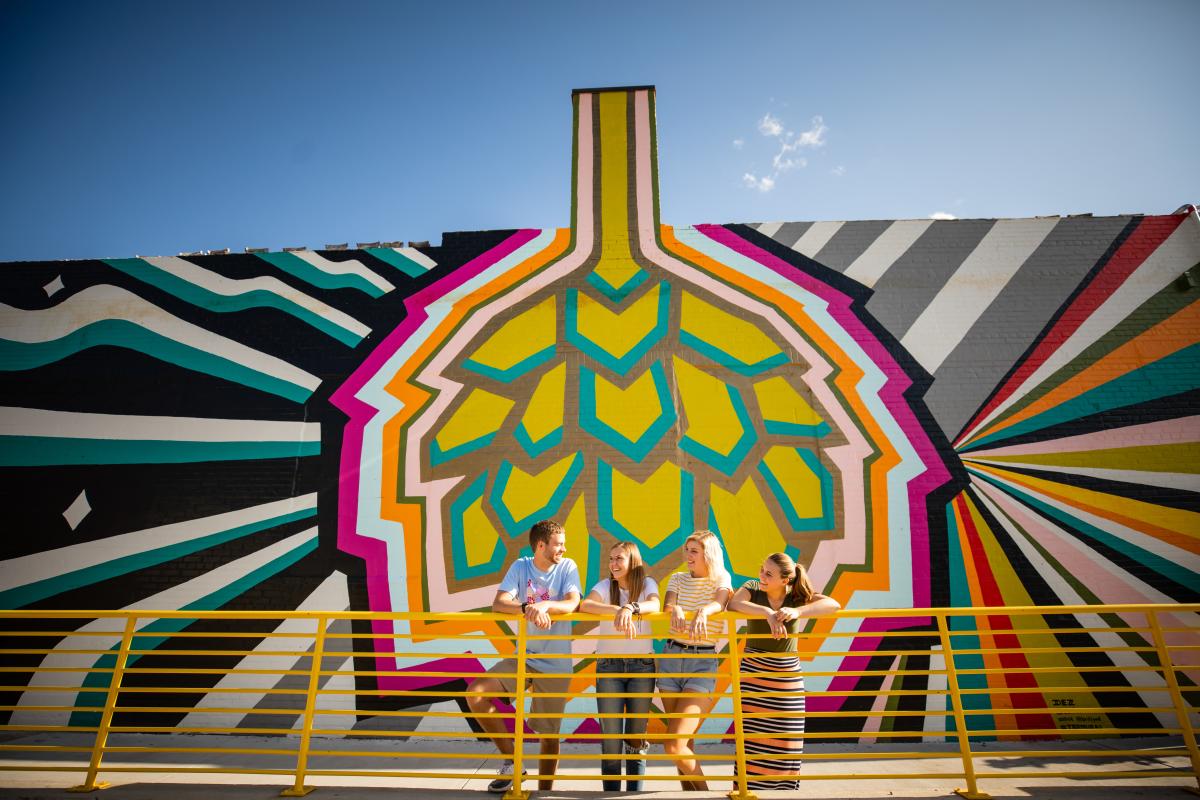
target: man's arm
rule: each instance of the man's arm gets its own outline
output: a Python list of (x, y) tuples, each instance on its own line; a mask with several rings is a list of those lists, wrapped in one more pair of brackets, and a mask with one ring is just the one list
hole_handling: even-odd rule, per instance
[(529, 605), (534, 606), (552, 615), (561, 615), (573, 613), (577, 610), (580, 604), (580, 594), (576, 591), (572, 590), (559, 600), (540, 601)]
[(521, 614), (522, 612), (520, 603), (516, 601), (512, 593), (504, 590), (498, 590), (492, 604), (492, 610), (494, 613), (509, 614)]

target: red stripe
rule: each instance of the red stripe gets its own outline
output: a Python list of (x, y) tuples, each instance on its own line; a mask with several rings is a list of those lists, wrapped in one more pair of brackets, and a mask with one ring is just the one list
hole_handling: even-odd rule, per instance
[[(1010, 395), (1067, 340), (1098, 307), (1174, 232), (1187, 216), (1187, 214), (1145, 217), (1089, 284), (1060, 316), (1052, 329), (1043, 336), (1031, 354), (996, 393), (962, 430), (972, 431), (976, 425)], [(962, 434), (953, 444), (958, 448), (965, 443)]]
[[(971, 550), (985, 606), (1001, 606), (1006, 604), (991, 571), (986, 552), (973, 518), (966, 508), (960, 507), (961, 517)], [(1002, 678), (1008, 688), (1040, 688), (1034, 676), (1027, 672), (1029, 664), (1020, 652), (998, 654), (1004, 671)], [(1052, 729), (1057, 727), (1053, 715), (1044, 714), (1017, 714), (1016, 719), (1018, 729), (1034, 728)], [(1033, 708), (1044, 707), (1048, 703), (1043, 695), (1031, 691), (1007, 695), (1015, 708)], [(996, 647), (1017, 649), (1023, 646), (1017, 636), (1010, 634), (995, 634)], [(987, 617), (992, 630), (1012, 630), (1011, 620), (1006, 616), (997, 615)], [(1040, 735), (1022, 738), (1035, 739), (1051, 739), (1051, 735)], [(965, 493), (956, 498), (965, 504)]]

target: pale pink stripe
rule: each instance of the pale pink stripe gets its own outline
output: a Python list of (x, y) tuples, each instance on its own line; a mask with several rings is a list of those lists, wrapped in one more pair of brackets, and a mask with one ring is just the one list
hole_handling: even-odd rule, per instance
[(1146, 445), (1153, 446), (1200, 442), (1200, 416), (1186, 417), (1100, 431), (1041, 442), (1022, 444), (1005, 447), (976, 450), (963, 453), (964, 458), (1007, 455), (1049, 454), (1129, 447)]
[[(886, 693), (891, 690), (894, 680), (894, 673), (887, 673), (880, 688), (881, 694), (874, 699), (871, 710), (877, 714), (885, 710), (888, 700)], [(866, 718), (863, 727), (863, 736), (860, 741), (864, 744), (870, 744), (875, 743), (876, 737), (865, 735), (871, 733), (878, 733), (881, 729), (883, 717), (873, 715)], [(889, 668), (896, 666), (894, 658)]]
[(643, 254), (652, 263), (717, 296), (750, 310), (764, 319), (813, 366), (802, 377), (848, 440), (849, 444), (824, 451), (838, 468), (843, 485), (844, 539), (831, 542), (823, 542), (809, 572), (816, 586), (824, 587), (838, 563), (863, 564), (866, 558), (865, 503), (861, 462), (873, 451), (824, 381), (832, 369), (823, 356), (806, 341), (773, 309), (757, 302), (750, 296), (736, 292), (705, 274), (663, 252), (658, 246), (653, 211), (653, 190), (651, 168), (649, 111), (648, 95), (645, 91), (635, 94), (636, 167), (639, 244)]
[[(464, 388), (461, 384), (443, 377), (443, 373), (474, 339), (499, 315), (567, 275), (586, 261), (593, 249), (593, 174), (592, 105), (584, 94), (579, 101), (579, 151), (577, 164), (578, 186), (577, 198), (578, 216), (575, 248), (551, 267), (525, 281), (503, 296), (472, 313), (455, 333), (434, 355), (418, 376), (419, 381), (435, 390), (435, 400), (411, 425), (406, 440), (405, 467), (405, 489), (408, 494), (427, 497), (425, 506), (427, 531), (448, 531), (448, 522), (442, 518), (443, 501), (448, 492), (465, 477), (425, 482), (420, 473), (421, 453), (433, 425), (441, 420), (446, 409)], [(445, 542), (443, 536), (426, 536), (426, 564), (431, 610), (450, 612), (468, 610), (490, 605), (496, 589), (490, 586), (452, 593), (446, 571)]]
[[(1079, 578), (1097, 598), (1100, 603), (1107, 604), (1172, 603), (1172, 599), (1147, 586), (1151, 594), (1138, 586), (1141, 582), (1116, 565), (1101, 556), (1085, 544), (1035, 513), (991, 483), (971, 474), (970, 478), (973, 489), (983, 494), (1005, 512), (1053, 555), (1055, 559), (1075, 577)], [(1164, 627), (1179, 627), (1194, 626), (1194, 614), (1162, 614), (1160, 618)], [(1169, 645), (1187, 645), (1196, 643), (1194, 634), (1165, 633), (1164, 638)], [(1200, 651), (1177, 651), (1172, 656), (1177, 663), (1190, 664), (1200, 663)], [(1143, 614), (1121, 615), (1134, 626), (1143, 624)]]

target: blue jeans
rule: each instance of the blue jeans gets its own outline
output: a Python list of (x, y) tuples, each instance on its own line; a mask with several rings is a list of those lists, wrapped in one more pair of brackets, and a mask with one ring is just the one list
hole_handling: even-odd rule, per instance
[[(599, 657), (597, 664), (597, 692), (615, 694), (638, 693), (649, 695), (654, 691), (654, 660), (650, 658), (630, 657)], [(623, 752), (628, 756), (646, 755), (648, 747), (644, 737), (648, 721), (647, 716), (628, 716), (624, 717), (602, 717), (599, 721), (603, 733), (620, 735), (626, 738), (606, 738), (602, 740), (602, 755), (617, 756)], [(645, 715), (650, 711), (651, 697), (619, 697), (597, 697), (597, 707), (600, 714)], [(610, 758), (601, 759), (602, 774), (615, 776), (624, 773), (632, 778), (645, 774), (646, 763), (644, 758), (625, 758), (623, 771), (621, 759)], [(619, 791), (622, 783), (616, 778), (604, 778), (602, 782), (604, 791)], [(627, 791), (641, 791), (642, 780), (631, 779), (626, 782)], [(606, 673), (629, 673), (632, 677), (610, 677)], [(631, 738), (639, 744), (632, 748), (628, 742)]]

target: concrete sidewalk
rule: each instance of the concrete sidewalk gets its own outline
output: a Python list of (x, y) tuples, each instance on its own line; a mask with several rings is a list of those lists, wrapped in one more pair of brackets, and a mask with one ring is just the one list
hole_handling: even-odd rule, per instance
[[(1183, 745), (1176, 736), (1141, 739), (1110, 739), (1094, 741), (978, 744), (975, 766), (978, 773), (1111, 771), (1115, 773), (1155, 770), (1181, 773), (1149, 778), (982, 777), (979, 788), (997, 798), (1032, 798), (1040, 800), (1195, 797), (1185, 790), (1197, 787), (1187, 757), (1154, 754)], [(219, 796), (224, 800), (267, 800), (292, 783), (290, 775), (188, 774), (180, 769), (293, 769), (295, 749), (295, 737), (125, 734), (110, 737), (110, 746), (170, 748), (171, 752), (118, 752), (106, 754), (104, 765), (130, 767), (138, 772), (101, 771), (101, 779), (113, 785), (100, 796), (117, 800), (205, 800)], [(312, 748), (328, 754), (312, 756), (311, 768), (351, 771), (395, 770), (459, 772), (469, 778), (358, 776), (311, 776), (305, 783), (318, 787), (313, 800), (378, 800), (401, 797), (441, 800), (481, 800), (498, 763), (493, 749), (470, 740), (411, 740), (317, 737)], [(942, 744), (905, 744), (887, 745), (809, 744), (799, 791), (756, 793), (762, 798), (894, 798), (898, 800), (956, 797), (952, 790), (964, 786), (957, 750)], [(80, 797), (65, 790), (82, 781), (82, 772), (61, 770), (86, 765), (87, 752), (0, 751), (0, 799), (55, 800)], [(597, 744), (564, 745), (556, 790), (536, 793), (547, 800), (604, 796), (598, 779), (599, 762), (579, 757), (598, 754)], [(731, 782), (713, 779), (708, 793), (682, 793), (676, 780), (646, 781), (648, 791), (623, 797), (724, 797)], [(88, 747), (91, 736), (34, 734), (4, 737), (3, 745)], [(1036, 758), (1005, 755), (1033, 749), (1051, 751), (1084, 750), (1143, 751), (1137, 757), (1089, 758), (1076, 757)], [(713, 774), (730, 774), (729, 745), (713, 745), (699, 750), (716, 761), (706, 769)], [(669, 760), (650, 760), (651, 776), (674, 776)], [(260, 751), (248, 754), (200, 752), (200, 748), (236, 748)], [(919, 751), (923, 757), (908, 759), (887, 758), (886, 752)], [(850, 759), (820, 760), (821, 754), (854, 753)], [(899, 778), (917, 772), (940, 773), (946, 777)], [(863, 779), (821, 778), (837, 774), (853, 774)]]

